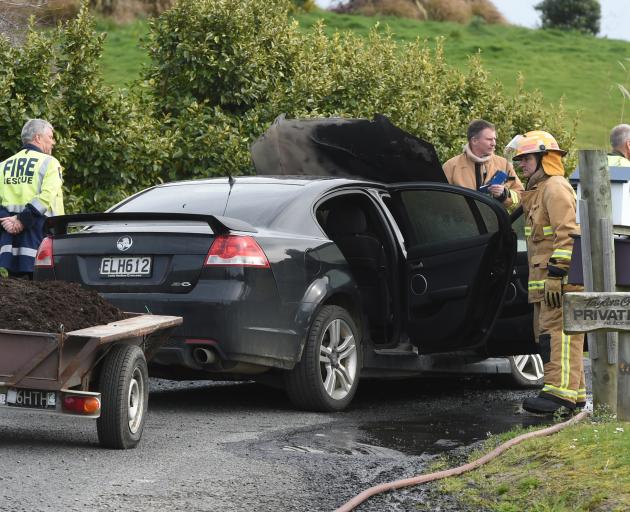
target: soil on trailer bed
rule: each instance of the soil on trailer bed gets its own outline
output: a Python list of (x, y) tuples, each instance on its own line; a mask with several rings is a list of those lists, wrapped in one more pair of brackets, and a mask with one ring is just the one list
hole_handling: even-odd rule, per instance
[(97, 292), (83, 288), (78, 284), (59, 281), (51, 281), (35, 282), (24, 279), (0, 278), (0, 329), (42, 332), (66, 332), (120, 320), (126, 317), (123, 312), (103, 299)]

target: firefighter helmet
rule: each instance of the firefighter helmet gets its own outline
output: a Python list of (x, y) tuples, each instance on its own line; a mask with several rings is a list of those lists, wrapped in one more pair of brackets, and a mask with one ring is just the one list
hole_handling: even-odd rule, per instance
[(523, 156), (528, 154), (545, 153), (552, 151), (559, 153), (562, 157), (568, 153), (560, 148), (555, 138), (549, 133), (545, 131), (538, 130), (528, 132), (524, 135), (520, 136), (516, 142), (516, 149), (513, 158), (515, 160), (520, 160)]

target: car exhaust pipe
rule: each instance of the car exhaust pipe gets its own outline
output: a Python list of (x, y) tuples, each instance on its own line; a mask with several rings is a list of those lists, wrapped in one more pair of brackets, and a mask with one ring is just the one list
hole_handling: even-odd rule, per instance
[(193, 350), (193, 360), (200, 365), (207, 365), (215, 363), (217, 360), (217, 355), (213, 350), (205, 348), (198, 347)]

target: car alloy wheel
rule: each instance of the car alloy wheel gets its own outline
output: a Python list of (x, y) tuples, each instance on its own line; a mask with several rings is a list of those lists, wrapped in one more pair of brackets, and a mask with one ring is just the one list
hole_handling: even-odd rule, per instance
[(323, 331), (320, 342), (320, 365), (324, 388), (330, 397), (336, 400), (344, 399), (351, 390), (357, 375), (357, 354), (356, 341), (353, 331), (343, 319), (334, 318)]
[(322, 307), (312, 322), (301, 359), (292, 370), (285, 374), (285, 385), (287, 393), (293, 404), (303, 409), (328, 412), (344, 410), (351, 401), (358, 387), (361, 365), (361, 345), (353, 319), (346, 310), (338, 306), (327, 305)]
[(526, 354), (522, 355), (515, 355), (509, 357), (511, 369), (511, 376), (513, 383), (521, 387), (539, 387), (543, 385), (544, 381), (544, 365), (539, 354)]

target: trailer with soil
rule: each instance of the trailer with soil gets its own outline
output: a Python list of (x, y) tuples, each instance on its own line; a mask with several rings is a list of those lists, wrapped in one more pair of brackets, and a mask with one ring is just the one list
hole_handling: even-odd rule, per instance
[(99, 443), (104, 447), (120, 449), (134, 448), (140, 440), (146, 419), (148, 402), (148, 377), (147, 362), (159, 347), (167, 341), (171, 331), (183, 322), (181, 317), (173, 316), (128, 314), (127, 319), (68, 332), (50, 333), (0, 329), (0, 408), (16, 411), (25, 411), (68, 415), (96, 420)]

